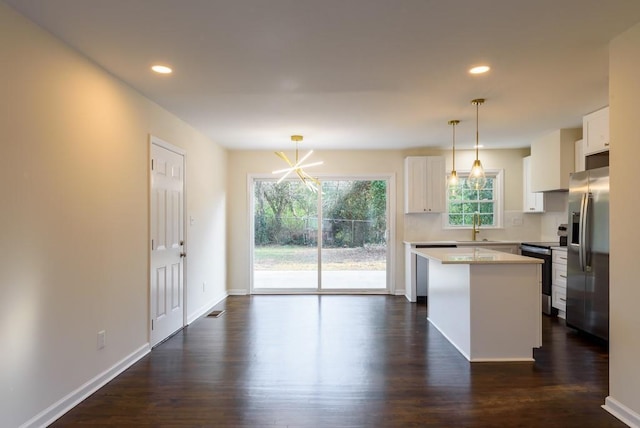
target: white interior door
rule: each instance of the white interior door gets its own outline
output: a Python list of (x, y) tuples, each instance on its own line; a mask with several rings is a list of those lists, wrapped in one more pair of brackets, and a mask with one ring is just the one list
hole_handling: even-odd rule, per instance
[(184, 154), (158, 144), (152, 139), (151, 150), (151, 243), (150, 301), (151, 323), (151, 346), (156, 345), (184, 326), (184, 175)]

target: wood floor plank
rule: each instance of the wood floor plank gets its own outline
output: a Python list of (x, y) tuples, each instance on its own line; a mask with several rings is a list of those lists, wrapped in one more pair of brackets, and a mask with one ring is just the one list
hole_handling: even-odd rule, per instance
[(543, 316), (543, 347), (535, 352), (536, 363), (469, 363), (426, 319), (426, 306), (408, 303), (403, 297), (381, 296), (232, 296), (215, 308), (227, 311), (220, 318), (204, 317), (154, 349), (151, 353), (54, 423), (54, 427), (80, 426), (301, 427), (625, 427), (600, 407), (608, 393), (608, 356), (606, 348), (587, 339), (565, 327), (562, 320)]

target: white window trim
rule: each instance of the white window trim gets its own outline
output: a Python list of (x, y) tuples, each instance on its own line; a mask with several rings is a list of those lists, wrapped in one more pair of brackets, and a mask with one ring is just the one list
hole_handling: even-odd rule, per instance
[[(492, 226), (481, 225), (481, 229), (503, 229), (504, 227), (503, 221), (504, 217), (504, 169), (485, 169), (485, 175), (495, 175), (494, 192), (495, 203), (494, 216), (496, 220), (496, 224)], [(448, 230), (469, 230), (473, 228), (470, 226), (450, 226), (448, 222), (449, 214), (449, 207), (448, 190), (447, 188), (446, 203), (446, 210), (442, 215), (442, 228)], [(468, 175), (471, 170), (458, 170), (458, 175)], [(446, 178), (449, 179), (449, 173)]]

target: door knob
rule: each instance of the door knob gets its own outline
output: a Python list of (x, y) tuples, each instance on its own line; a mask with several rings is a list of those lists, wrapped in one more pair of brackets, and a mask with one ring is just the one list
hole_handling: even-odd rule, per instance
[(180, 254), (181, 259), (182, 258), (186, 257), (186, 253), (182, 252)]

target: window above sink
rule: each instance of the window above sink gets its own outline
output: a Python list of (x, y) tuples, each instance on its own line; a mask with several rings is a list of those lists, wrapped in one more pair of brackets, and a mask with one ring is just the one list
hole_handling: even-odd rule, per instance
[(458, 184), (454, 187), (447, 187), (447, 210), (443, 217), (443, 229), (471, 229), (473, 225), (473, 214), (478, 212), (481, 220), (481, 229), (502, 228), (504, 170), (485, 170), (486, 184), (484, 188), (480, 190), (470, 189), (467, 182), (469, 171), (458, 171)]

